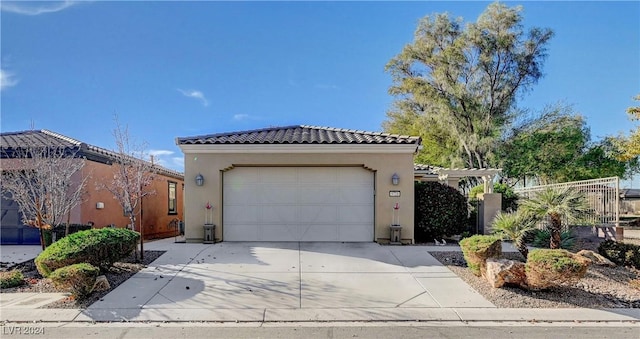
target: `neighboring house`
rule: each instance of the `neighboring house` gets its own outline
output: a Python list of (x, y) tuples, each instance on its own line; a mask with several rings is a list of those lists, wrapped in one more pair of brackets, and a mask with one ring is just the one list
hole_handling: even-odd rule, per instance
[[(215, 239), (219, 241), (313, 241), (386, 242), (390, 241), (390, 226), (395, 214), (403, 228), (401, 238), (404, 243), (413, 243), (414, 197), (414, 155), (420, 146), (421, 138), (415, 137), (332, 128), (298, 125), (246, 131), (177, 138), (176, 142), (185, 154), (185, 233), (187, 242), (202, 242), (204, 237), (203, 224), (208, 223), (216, 224)], [(397, 203), (400, 209), (393, 210)]]
[(622, 214), (631, 215), (640, 215), (640, 189), (621, 189), (620, 198), (621, 203), (620, 208)]
[[(113, 177), (115, 169), (113, 165), (117, 153), (98, 147), (46, 130), (33, 130), (29, 131), (0, 133), (0, 154), (2, 159), (0, 166), (2, 170), (15, 169), (17, 163), (16, 152), (26, 147), (62, 147), (86, 160), (81, 175), (89, 177), (82, 203), (74, 209), (70, 215), (70, 223), (85, 224), (91, 222), (98, 228), (113, 225), (117, 227), (124, 227), (130, 222), (119, 203), (108, 190), (98, 190), (97, 183), (110, 181)], [(153, 164), (154, 178), (151, 189), (155, 190), (155, 194), (142, 198), (142, 219), (145, 239), (176, 236), (176, 229), (169, 226), (171, 221), (175, 219), (183, 220), (184, 174)], [(23, 225), (16, 202), (3, 196), (2, 201), (2, 217), (0, 227), (0, 244), (39, 244), (38, 229)]]

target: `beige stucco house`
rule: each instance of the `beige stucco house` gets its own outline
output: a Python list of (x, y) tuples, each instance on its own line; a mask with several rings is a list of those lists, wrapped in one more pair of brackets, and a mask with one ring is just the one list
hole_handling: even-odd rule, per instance
[(204, 237), (203, 224), (215, 224), (215, 241), (311, 241), (388, 242), (390, 238), (390, 225), (395, 217), (403, 227), (401, 237), (403, 243), (413, 243), (414, 155), (420, 146), (421, 138), (414, 137), (332, 128), (297, 125), (256, 130), (177, 138), (176, 142), (185, 154), (185, 236), (187, 242), (202, 242)]

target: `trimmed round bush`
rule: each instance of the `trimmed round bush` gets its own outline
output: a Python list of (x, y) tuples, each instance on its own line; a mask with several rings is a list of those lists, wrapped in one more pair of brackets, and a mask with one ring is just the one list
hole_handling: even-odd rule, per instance
[(92, 291), (100, 271), (99, 268), (87, 263), (80, 263), (60, 268), (51, 273), (49, 277), (57, 289), (67, 291), (77, 298), (83, 298), (90, 294)]
[(0, 288), (5, 289), (3, 288), (8, 288), (20, 286), (24, 283), (24, 277), (21, 271), (13, 269), (15, 270), (0, 272)]
[(484, 274), (487, 258), (497, 258), (501, 256), (502, 252), (501, 238), (497, 236), (479, 235), (475, 235), (470, 237), (462, 239), (459, 244), (461, 248), (468, 267), (476, 276), (480, 276)]
[(640, 270), (640, 246), (636, 245), (619, 242), (612, 240), (606, 240), (599, 245), (598, 252), (605, 257), (618, 265), (625, 266), (629, 266)]
[(416, 242), (422, 243), (427, 242), (432, 242), (433, 240), (460, 234), (468, 229), (468, 206), (467, 199), (456, 189), (446, 185), (435, 182), (416, 182), (414, 191), (415, 197), (415, 225), (414, 229)]
[(47, 277), (54, 271), (60, 268), (78, 263), (89, 263), (102, 269), (106, 270), (116, 261), (131, 254), (136, 249), (140, 234), (127, 229), (106, 228), (82, 231), (72, 234), (54, 243), (43, 251), (35, 260), (36, 267), (42, 276)]
[(539, 290), (562, 284), (574, 284), (586, 274), (589, 265), (589, 261), (581, 256), (577, 256), (563, 249), (537, 249), (529, 252), (525, 268), (527, 279), (527, 283), (530, 289)]

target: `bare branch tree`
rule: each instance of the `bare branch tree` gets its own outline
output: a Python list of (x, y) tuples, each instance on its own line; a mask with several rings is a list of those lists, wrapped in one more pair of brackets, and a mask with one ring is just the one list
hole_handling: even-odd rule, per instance
[[(146, 143), (137, 143), (133, 141), (129, 133), (128, 126), (122, 126), (119, 122), (117, 116), (114, 118), (116, 126), (113, 132), (116, 148), (116, 158), (114, 162), (114, 175), (111, 181), (107, 182), (98, 182), (97, 189), (105, 189), (113, 194), (114, 199), (118, 201), (124, 212), (130, 218), (130, 227), (136, 231), (136, 216), (140, 216), (142, 212), (142, 199), (146, 196), (156, 194), (155, 190), (150, 186), (154, 179), (154, 168), (152, 163), (145, 160), (146, 156), (145, 150), (146, 148)], [(140, 259), (143, 259), (143, 245), (144, 229), (142, 223), (142, 218), (140, 217), (138, 230), (141, 235), (140, 240)]]
[(40, 146), (28, 145), (24, 148), (12, 150), (12, 155), (7, 154), (7, 149), (2, 149), (6, 159), (3, 160), (2, 181), (2, 193), (7, 197), (15, 201), (24, 217), (25, 224), (39, 229), (41, 246), (44, 250), (46, 246), (43, 230), (48, 230), (62, 223), (64, 217), (69, 215), (72, 209), (81, 203), (88, 176), (83, 176), (81, 171), (86, 161), (78, 156), (78, 150), (59, 146)]

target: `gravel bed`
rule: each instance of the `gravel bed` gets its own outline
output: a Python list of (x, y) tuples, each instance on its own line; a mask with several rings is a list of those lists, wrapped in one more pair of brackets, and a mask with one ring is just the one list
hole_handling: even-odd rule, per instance
[[(67, 308), (82, 309), (89, 306), (103, 297), (132, 276), (162, 255), (166, 251), (144, 251), (144, 260), (141, 261), (133, 254), (115, 263), (108, 272), (102, 272), (106, 277), (109, 282), (111, 288), (108, 290), (94, 292), (86, 298), (81, 300), (76, 300), (71, 297), (43, 306), (42, 308)], [(53, 285), (50, 279), (44, 278), (38, 273), (33, 259), (16, 265), (10, 269), (17, 269), (21, 270), (25, 278), (25, 284), (21, 286), (7, 289), (2, 289), (0, 293), (53, 293), (60, 292)]]
[[(632, 268), (622, 267), (608, 267), (591, 265), (585, 277), (574, 286), (561, 286), (542, 291), (531, 291), (513, 287), (493, 288), (486, 279), (474, 275), (468, 268), (461, 252), (431, 252), (429, 253), (446, 266), (488, 300), (500, 308), (640, 308), (640, 289), (631, 286), (629, 280), (640, 279), (640, 271)], [(524, 261), (521, 253), (503, 253), (503, 257), (508, 259)]]

